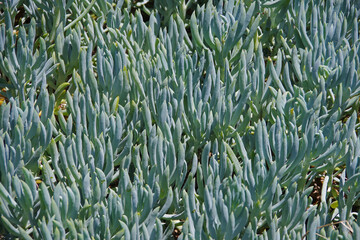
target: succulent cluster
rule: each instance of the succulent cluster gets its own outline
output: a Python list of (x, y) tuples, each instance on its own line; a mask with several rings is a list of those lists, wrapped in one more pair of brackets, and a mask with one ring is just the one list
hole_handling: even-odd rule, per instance
[(0, 4), (0, 236), (17, 239), (235, 239), (359, 239), (360, 155), (359, 117), (360, 101), (360, 43), (359, 39), (360, 3), (352, 0), (256, 0), (147, 0), (143, 1), (117, 0), (3, 0)]

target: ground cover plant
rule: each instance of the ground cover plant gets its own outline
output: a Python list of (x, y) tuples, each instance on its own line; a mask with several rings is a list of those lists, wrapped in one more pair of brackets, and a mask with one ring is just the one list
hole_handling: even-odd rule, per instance
[(360, 179), (360, 140), (359, 136), (360, 80), (359, 2), (347, 0), (256, 0), (146, 0), (142, 1), (118, 0), (4, 0), (0, 4), (0, 236), (11, 239), (263, 239), (360, 239), (359, 215)]

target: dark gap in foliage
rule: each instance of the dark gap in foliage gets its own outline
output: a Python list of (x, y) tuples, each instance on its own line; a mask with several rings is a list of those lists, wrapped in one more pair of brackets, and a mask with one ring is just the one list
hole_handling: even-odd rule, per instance
[(272, 56), (273, 55), (274, 55), (270, 49), (270, 47), (265, 47), (267, 48), (263, 48), (264, 59), (265, 59)]
[[(112, 189), (116, 189), (114, 188), (118, 187), (119, 181), (119, 177), (117, 177), (117, 178), (112, 181), (112, 182), (107, 185), (109, 185), (108, 187)], [(119, 170), (120, 172), (119, 167), (120, 166), (118, 166), (114, 168), (114, 173), (118, 172)]]
[(312, 180), (311, 186), (313, 187), (313, 191), (311, 192), (310, 196), (312, 199), (312, 203), (313, 205), (317, 205), (320, 204), (321, 200), (321, 191), (324, 179), (324, 177), (322, 176), (316, 176), (315, 179)]
[(26, 15), (26, 12), (23, 6), (21, 5), (17, 8), (18, 12), (15, 17), (14, 24), (13, 24), (14, 26), (21, 25), (20, 22)]
[(181, 234), (181, 231), (177, 228), (175, 227), (173, 231), (172, 236), (175, 240), (178, 239)]
[(139, 2), (142, 2), (138, 0), (135, 0), (131, 5), (130, 13), (135, 16), (137, 10), (140, 10), (142, 17), (144, 21), (144, 22), (148, 22), (150, 18), (150, 15), (146, 12), (144, 8), (146, 8), (151, 11), (152, 10), (154, 9), (154, 1), (148, 1), (145, 5), (138, 7), (135, 5)]
[(258, 229), (257, 230), (257, 234), (261, 235), (262, 234), (266, 231), (266, 232), (271, 228), (267, 225), (265, 225), (263, 226)]

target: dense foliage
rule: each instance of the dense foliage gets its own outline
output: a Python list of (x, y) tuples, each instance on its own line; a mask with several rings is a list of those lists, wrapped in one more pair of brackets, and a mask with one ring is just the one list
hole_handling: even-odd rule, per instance
[(352, 239), (360, 239), (359, 203), (360, 191), (360, 139), (359, 135), (360, 79), (359, 2), (348, 0), (256, 0), (151, 0), (138, 1), (122, 0), (5, 0), (0, 3), (0, 235), (10, 238), (33, 239), (208, 239)]

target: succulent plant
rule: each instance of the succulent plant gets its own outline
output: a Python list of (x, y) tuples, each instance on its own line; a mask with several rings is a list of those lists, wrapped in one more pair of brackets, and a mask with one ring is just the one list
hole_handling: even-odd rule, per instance
[(24, 239), (246, 239), (340, 239), (359, 238), (360, 157), (359, 122), (360, 94), (359, 37), (360, 5), (348, 0), (330, 1), (260, 0), (168, 1), (164, 0), (128, 1), (93, 0), (89, 1), (71, 0), (4, 0), (0, 5), (0, 236)]

